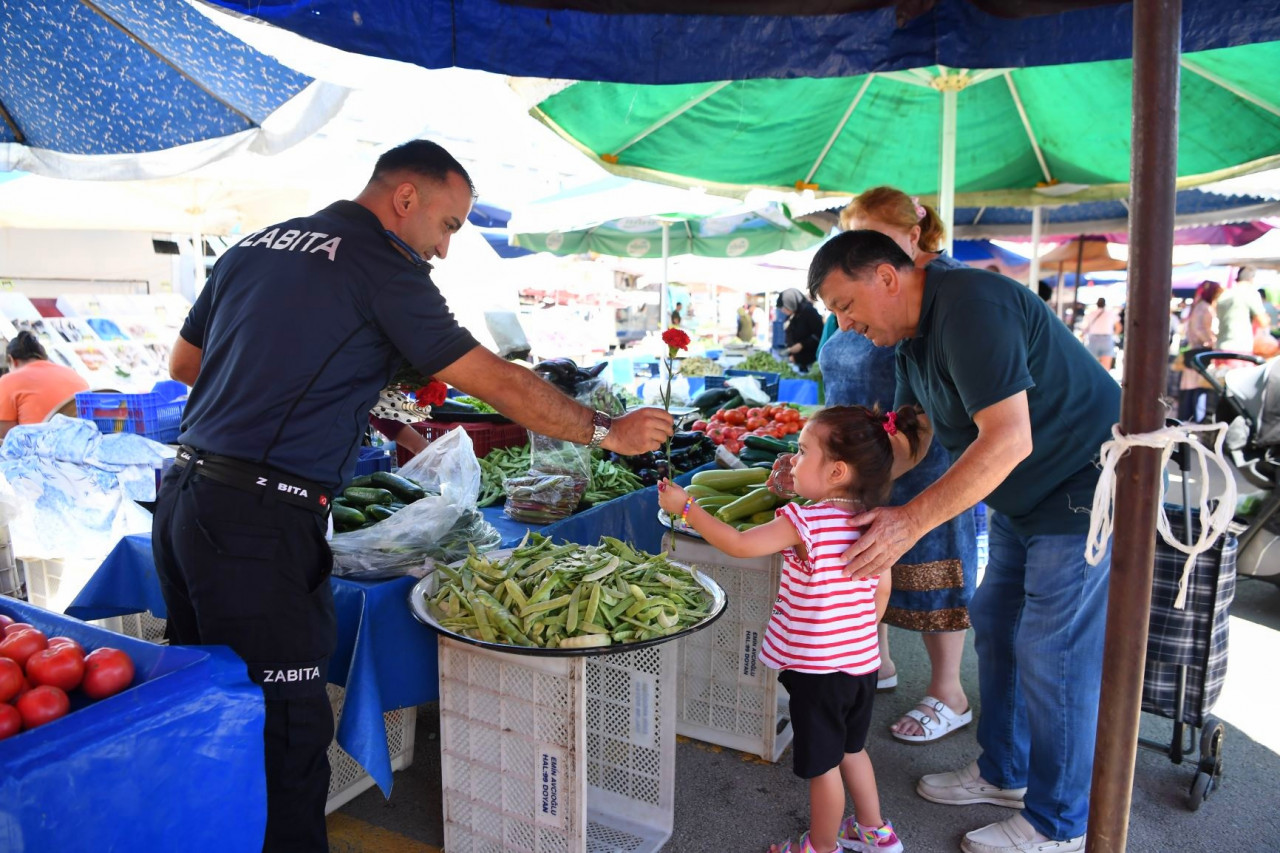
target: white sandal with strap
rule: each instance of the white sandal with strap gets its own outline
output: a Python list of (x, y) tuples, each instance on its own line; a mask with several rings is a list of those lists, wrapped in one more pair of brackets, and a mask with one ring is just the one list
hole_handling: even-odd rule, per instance
[(972, 708), (957, 715), (948, 705), (932, 696), (925, 696), (917, 705), (929, 707), (933, 713), (932, 717), (918, 707), (910, 709), (903, 715), (917, 722), (925, 732), (919, 735), (902, 734), (891, 730), (891, 736), (900, 741), (910, 743), (923, 743), (935, 741), (959, 730), (972, 721)]

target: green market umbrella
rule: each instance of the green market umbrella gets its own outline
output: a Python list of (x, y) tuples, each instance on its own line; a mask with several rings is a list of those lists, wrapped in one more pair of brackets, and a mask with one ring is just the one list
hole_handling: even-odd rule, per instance
[[(581, 82), (567, 86), (539, 101), (530, 113), (616, 174), (743, 195), (748, 189), (811, 190), (821, 194), (852, 194), (885, 183), (922, 197), (938, 197), (940, 211), (948, 220), (953, 204), (1034, 206), (1051, 203), (1121, 197), (1128, 193), (1132, 112), (1132, 60), (1043, 67), (971, 70), (936, 67), (839, 78), (765, 79), (658, 86)], [(1189, 186), (1280, 164), (1280, 41), (1187, 54), (1182, 59), (1178, 157), (1179, 186)]]
[(729, 258), (767, 254), (781, 250), (802, 250), (819, 244), (825, 233), (815, 225), (793, 221), (786, 206), (776, 202), (747, 206), (726, 198), (695, 194), (663, 187), (610, 178), (582, 189), (557, 195), (514, 212), (508, 227), (512, 244), (534, 251), (565, 255), (589, 253), (635, 258), (658, 258), (688, 254), (706, 257)]
[(818, 245), (826, 236), (818, 226), (792, 220), (785, 205), (775, 202), (747, 206), (731, 200), (611, 177), (583, 188), (562, 193), (513, 212), (508, 228), (512, 244), (532, 251), (568, 255), (590, 252), (618, 257), (663, 259), (663, 283), (659, 315), (664, 317), (669, 278), (666, 261), (669, 257), (688, 254), (711, 258), (733, 258), (762, 255), (781, 250), (802, 250)]

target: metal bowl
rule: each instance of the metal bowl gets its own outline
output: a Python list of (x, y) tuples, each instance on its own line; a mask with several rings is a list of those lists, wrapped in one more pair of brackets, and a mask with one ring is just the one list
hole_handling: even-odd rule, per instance
[[(568, 649), (531, 647), (475, 639), (444, 627), (431, 615), (425, 601), (437, 591), (438, 575), (434, 571), (415, 584), (409, 595), (409, 605), (416, 619), (441, 634), (455, 640), (490, 650), (523, 655), (553, 657), (583, 657), (623, 653), (679, 639), (709, 626), (723, 614), (728, 601), (723, 590), (714, 580), (697, 570), (675, 561), (669, 561), (686, 569), (712, 598), (710, 612), (702, 620), (675, 633), (636, 642), (617, 643), (610, 646)], [(506, 559), (514, 549), (503, 549), (490, 552), (483, 556), (492, 560)], [(466, 561), (458, 561), (450, 566), (460, 566)]]

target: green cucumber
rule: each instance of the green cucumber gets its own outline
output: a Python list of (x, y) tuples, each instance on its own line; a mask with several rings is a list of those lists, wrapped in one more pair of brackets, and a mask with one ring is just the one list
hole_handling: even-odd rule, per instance
[(345, 500), (353, 505), (364, 506), (375, 504), (389, 505), (394, 501), (394, 497), (390, 491), (380, 488), (349, 487), (342, 492)]
[(343, 530), (358, 528), (366, 522), (366, 517), (361, 511), (345, 505), (339, 504), (335, 501), (331, 506), (331, 510), (334, 523), (336, 529)]
[(396, 514), (396, 511), (390, 507), (379, 504), (371, 504), (366, 506), (364, 511), (367, 518), (371, 521), (380, 521), (391, 517)]
[(739, 452), (738, 457), (743, 464), (750, 465), (767, 462), (771, 465), (777, 459), (778, 451), (765, 450), (757, 449), (750, 446), (746, 446)]
[(373, 481), (373, 485), (390, 491), (396, 499), (407, 504), (424, 498), (427, 494), (418, 484), (405, 478), (389, 472), (376, 472), (371, 475)]

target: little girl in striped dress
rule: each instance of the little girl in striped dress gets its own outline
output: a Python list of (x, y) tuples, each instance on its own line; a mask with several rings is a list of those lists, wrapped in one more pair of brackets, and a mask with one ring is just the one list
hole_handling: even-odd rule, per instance
[[(886, 607), (890, 591), (890, 574), (852, 581), (846, 574), (842, 554), (860, 535), (848, 519), (888, 499), (896, 445), (900, 456), (917, 454), (920, 438), (916, 410), (909, 406), (886, 415), (858, 406), (824, 408), (799, 433), (799, 450), (790, 463), (794, 492), (809, 505), (785, 504), (771, 522), (741, 532), (697, 506), (683, 489), (666, 479), (659, 486), (662, 509), (681, 518), (715, 547), (733, 557), (753, 557), (782, 552), (784, 563), (778, 596), (761, 646), (760, 660), (779, 672), (779, 680), (789, 692), (795, 774), (810, 781), (811, 827), (797, 844), (772, 845), (770, 853), (832, 853), (842, 848), (869, 853), (899, 853), (904, 849), (891, 824), (882, 819), (873, 767), (865, 748), (880, 664), (876, 626)], [(855, 816), (844, 818), (846, 786), (853, 801)]]

